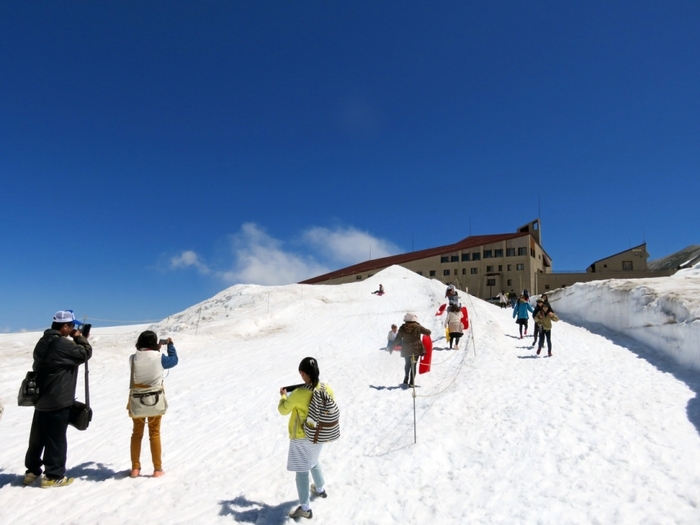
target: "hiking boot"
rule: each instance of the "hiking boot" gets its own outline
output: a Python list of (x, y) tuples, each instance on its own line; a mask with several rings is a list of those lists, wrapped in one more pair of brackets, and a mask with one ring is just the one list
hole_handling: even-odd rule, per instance
[(548, 357), (551, 357), (552, 355), (551, 351), (549, 352), (548, 353)]
[(135, 478), (139, 476), (140, 474), (140, 469), (132, 469), (130, 472), (129, 477), (131, 478)]
[(307, 511), (303, 510), (302, 506), (298, 506), (295, 510), (290, 512), (288, 515), (289, 517), (294, 519), (303, 517), (309, 519), (311, 519), (313, 516), (312, 510), (310, 509)]
[(74, 478), (69, 478), (65, 476), (59, 479), (55, 479), (43, 478), (41, 482), (41, 488), (54, 488), (63, 487), (71, 484), (74, 480)]
[(24, 477), (22, 483), (26, 486), (33, 484), (39, 476), (35, 474), (32, 472), (26, 472)]
[(326, 492), (325, 488), (323, 492), (318, 492), (314, 483), (312, 483), (311, 486), (311, 492), (317, 496), (318, 497), (323, 498), (327, 498), (327, 490)]
[(536, 354), (539, 355), (542, 349), (540, 348), (538, 348)]
[(164, 471), (161, 469), (154, 471), (153, 476), (154, 478), (161, 477), (164, 475)]

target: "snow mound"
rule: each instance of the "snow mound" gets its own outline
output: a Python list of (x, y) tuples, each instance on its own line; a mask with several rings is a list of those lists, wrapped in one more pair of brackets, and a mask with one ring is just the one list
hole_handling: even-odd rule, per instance
[(668, 277), (641, 279), (618, 279), (579, 283), (549, 294), (551, 304), (557, 313), (569, 322), (581, 325), (599, 324), (613, 331), (624, 334), (652, 348), (656, 351), (670, 356), (680, 364), (700, 371), (700, 263), (692, 268), (680, 271)]

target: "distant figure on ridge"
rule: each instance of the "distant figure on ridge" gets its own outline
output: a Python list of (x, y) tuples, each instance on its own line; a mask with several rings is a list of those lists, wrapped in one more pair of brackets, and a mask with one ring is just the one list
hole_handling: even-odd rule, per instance
[(379, 288), (379, 289), (372, 292), (372, 294), (376, 294), (380, 296), (384, 294), (384, 292), (385, 294), (382, 283), (381, 285), (380, 283)]

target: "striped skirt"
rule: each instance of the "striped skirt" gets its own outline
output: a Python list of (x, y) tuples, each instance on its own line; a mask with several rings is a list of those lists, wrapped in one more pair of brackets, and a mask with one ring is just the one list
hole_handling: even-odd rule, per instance
[(308, 471), (317, 464), (318, 460), (323, 444), (319, 442), (315, 444), (305, 438), (299, 439), (291, 439), (290, 442), (288, 455), (287, 470), (295, 472), (303, 472)]

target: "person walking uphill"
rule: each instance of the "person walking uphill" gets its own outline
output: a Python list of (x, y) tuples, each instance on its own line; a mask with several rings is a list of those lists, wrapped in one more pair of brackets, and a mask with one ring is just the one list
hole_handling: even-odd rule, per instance
[(454, 343), (455, 350), (459, 349), (459, 341), (463, 334), (463, 326), (462, 322), (463, 314), (458, 305), (451, 305), (445, 323), (448, 329), (449, 337), (449, 348), (452, 349)]
[(513, 318), (517, 317), (516, 322), (519, 326), (519, 331), (521, 340), (523, 337), (523, 328), (524, 330), (524, 334), (527, 335), (528, 321), (528, 312), (532, 313), (533, 309), (523, 296), (520, 297), (513, 310)]
[(163, 475), (161, 438), (160, 434), (161, 420), (167, 409), (167, 403), (163, 386), (163, 370), (172, 368), (178, 364), (179, 360), (172, 339), (167, 339), (167, 355), (160, 353), (161, 345), (155, 332), (149, 330), (141, 333), (137, 340), (135, 353), (129, 357), (131, 370), (130, 381), (130, 393), (127, 408), (133, 423), (133, 427), (130, 445), (131, 467), (130, 478), (137, 478), (141, 472), (140, 454), (143, 435), (146, 424), (148, 425), (151, 456), (154, 468), (153, 477), (159, 477)]
[(40, 394), (36, 403), (25, 460), (26, 472), (23, 481), (23, 485), (31, 485), (41, 474), (44, 466), (44, 476), (41, 480), (41, 488), (63, 487), (73, 482), (73, 478), (66, 477), (67, 441), (67, 429), (71, 407), (75, 398), (78, 367), (92, 357), (92, 347), (76, 326), (83, 324), (76, 320), (71, 310), (56, 312), (50, 329), (46, 330), (34, 348), (33, 357), (33, 368)]
[[(278, 410), (281, 415), (290, 414), (288, 429), (290, 441), (288, 453), (287, 470), (296, 473), (296, 483), (300, 506), (288, 514), (292, 518), (312, 518), (313, 514), (310, 504), (310, 499), (312, 491), (317, 497), (326, 498), (325, 482), (319, 458), (324, 443), (314, 443), (308, 439), (304, 431), (303, 424), (307, 420), (309, 407), (314, 389), (324, 388), (329, 396), (334, 399), (333, 391), (327, 383), (319, 384), (320, 371), (317, 360), (311, 357), (306, 357), (300, 363), (298, 369), (304, 383), (289, 394), (284, 386), (280, 390), (281, 398), (278, 405)], [(315, 482), (309, 486), (309, 470)]]
[(421, 339), (423, 334), (428, 335), (432, 334), (430, 330), (420, 325), (416, 315), (409, 312), (404, 316), (404, 323), (399, 329), (396, 337), (393, 343), (392, 349), (397, 346), (401, 346), (401, 354), (405, 361), (405, 374), (403, 384), (413, 386), (416, 374), (416, 364), (420, 356), (424, 354), (424, 350)]

